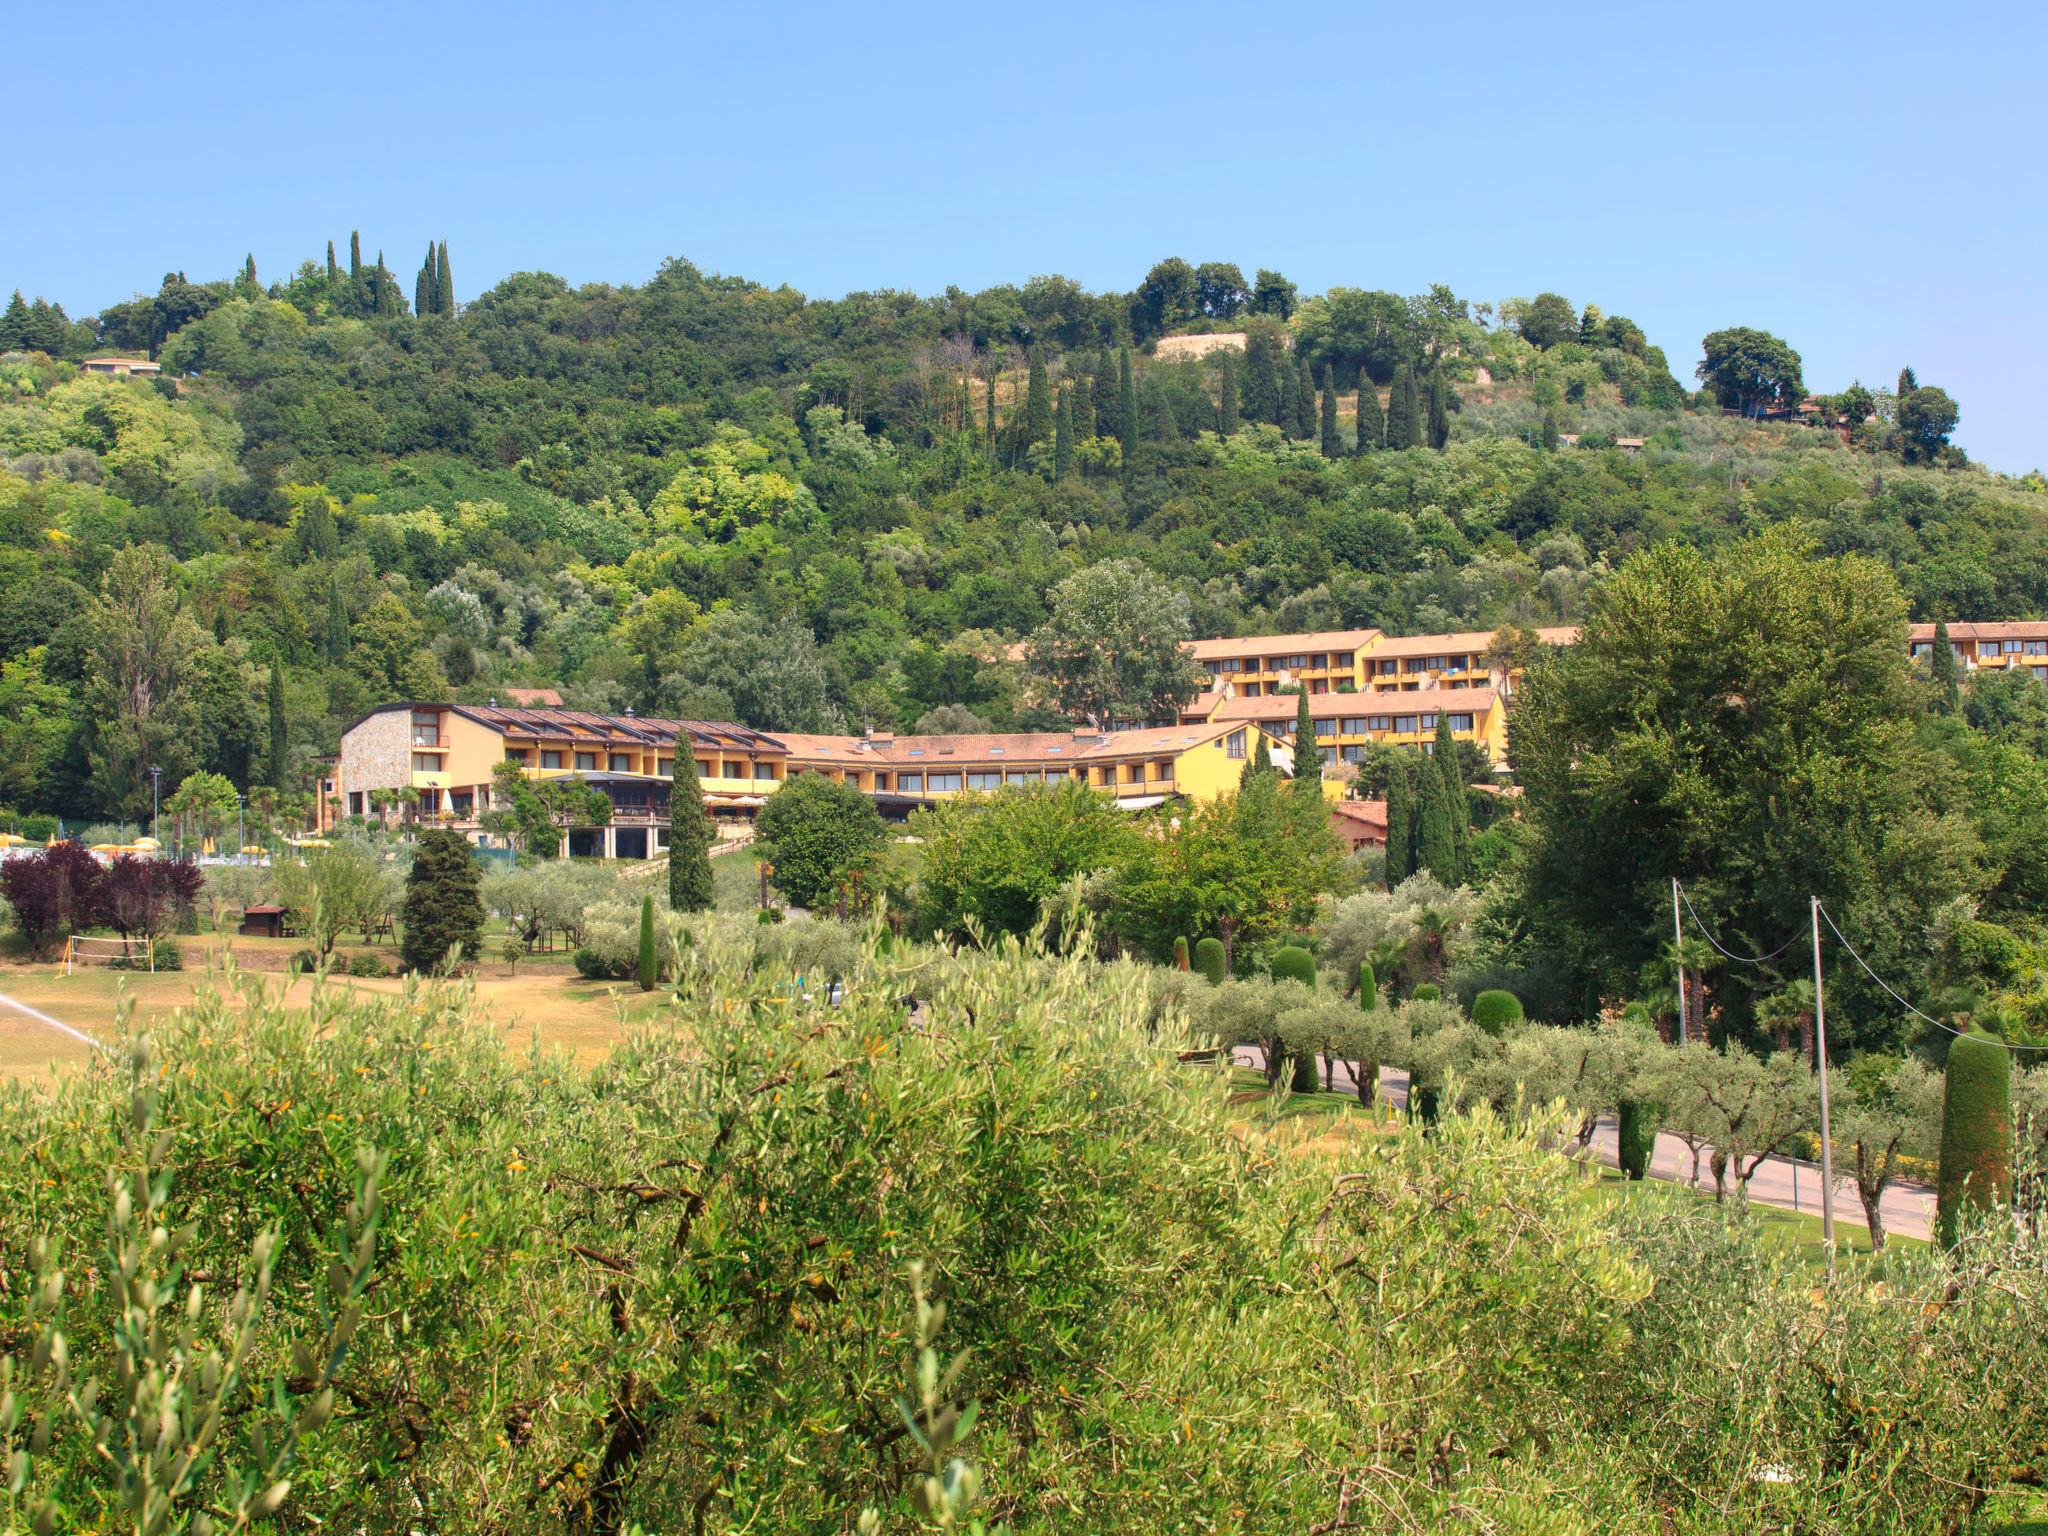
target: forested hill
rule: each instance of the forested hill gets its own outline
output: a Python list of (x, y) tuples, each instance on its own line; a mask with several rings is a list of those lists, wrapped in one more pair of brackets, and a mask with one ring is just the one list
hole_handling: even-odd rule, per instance
[[(311, 761), (362, 708), (397, 696), (483, 698), (506, 686), (551, 685), (582, 705), (734, 719), (765, 728), (1043, 723), (1005, 647), (1046, 617), (1048, 589), (1080, 566), (1131, 557), (1180, 589), (1195, 633), (1370, 625), (1406, 632), (1574, 621), (1591, 584), (1630, 550), (1664, 537), (1711, 543), (1770, 522), (1803, 522), (1821, 550), (1870, 550), (1892, 566), (1916, 615), (1982, 619), (2048, 613), (2048, 499), (2041, 482), (1988, 475), (1947, 444), (1956, 403), (1903, 371), (1897, 386), (1809, 396), (1793, 344), (1740, 326), (1709, 336), (1698, 377), (1625, 319), (1551, 295), (1475, 306), (1440, 287), (1417, 299), (1347, 287), (1304, 296), (1279, 273), (1162, 261), (1132, 293), (1091, 293), (1057, 276), (970, 294), (866, 293), (827, 302), (670, 262), (643, 286), (571, 286), (544, 274), (516, 274), (459, 308), (446, 246), (431, 247), (409, 285), (359, 249), (265, 286), (251, 262), (231, 281), (165, 280), (157, 292), (83, 321), (17, 295), (0, 328), (0, 808), (113, 818), (148, 812), (150, 764), (171, 784), (198, 767), (300, 793)], [(85, 375), (79, 363), (105, 351), (157, 359), (153, 381)], [(1697, 357), (1698, 338), (1669, 338), (1675, 357)]]

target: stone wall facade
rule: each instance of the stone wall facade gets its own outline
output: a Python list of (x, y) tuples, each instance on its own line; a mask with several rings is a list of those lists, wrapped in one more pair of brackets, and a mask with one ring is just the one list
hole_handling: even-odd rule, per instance
[(399, 707), (371, 714), (343, 735), (339, 761), (341, 789), (345, 795), (380, 789), (399, 789), (411, 784), (411, 708)]

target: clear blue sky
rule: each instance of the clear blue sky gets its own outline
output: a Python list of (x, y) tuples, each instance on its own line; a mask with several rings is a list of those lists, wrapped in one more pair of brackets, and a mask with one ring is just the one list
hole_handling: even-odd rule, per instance
[(1688, 382), (1705, 331), (1738, 323), (1775, 330), (1801, 351), (1810, 388), (1889, 383), (1904, 362), (1960, 399), (1962, 444), (1997, 469), (2047, 466), (2039, 379), (2048, 348), (2043, 12), (2024, 6), (1208, 6), (628, 4), (77, 5), (31, 0), (11, 13), (9, 119), (21, 171), (0, 240), (0, 282), (86, 312), (154, 286), (165, 269), (223, 277), (251, 250), (266, 282), (358, 227), (408, 284), (428, 238), (447, 238), (464, 300), (516, 269), (547, 269), (574, 280), (642, 281), (665, 255), (827, 297), (863, 287), (974, 288), (1051, 271), (1121, 290), (1165, 254), (1279, 267), (1310, 292), (1338, 283), (1416, 292), (1439, 280), (1474, 300), (1553, 290), (1636, 318)]

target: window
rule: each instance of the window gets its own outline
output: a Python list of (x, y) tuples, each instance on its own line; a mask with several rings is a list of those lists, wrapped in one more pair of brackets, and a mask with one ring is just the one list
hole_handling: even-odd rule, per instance
[(1999, 652), (1998, 642), (1993, 641), (1985, 641), (1978, 644), (1978, 654), (1980, 658), (1996, 656)]
[(1385, 732), (1391, 730), (1391, 717), (1384, 715), (1375, 715), (1367, 717), (1367, 730), (1375, 732)]
[(2023, 653), (2030, 656), (2048, 655), (2048, 640), (2029, 640), (2024, 642)]
[(348, 797), (349, 814), (355, 816), (364, 815), (364, 797), (362, 792), (349, 792)]
[(1006, 749), (1002, 747), (998, 746), (989, 748), (990, 755), (1003, 755)]
[(966, 787), (971, 790), (992, 790), (1000, 787), (1002, 780), (1001, 772), (989, 771), (970, 771), (965, 774)]
[(1340, 722), (1334, 718), (1313, 721), (1314, 733), (1318, 738), (1327, 737), (1333, 737), (1339, 733)]
[(467, 791), (451, 791), (450, 796), (449, 808), (458, 815), (465, 816), (473, 810), (473, 794)]
[(1389, 659), (1380, 661), (1376, 669), (1378, 675), (1387, 676), (1393, 675), (1400, 669), (1397, 661)]
[(1398, 734), (1412, 734), (1416, 728), (1416, 721), (1414, 716), (1400, 716), (1393, 719), (1393, 730)]
[(2008, 640), (2003, 642), (2002, 647), (2003, 652), (2008, 655), (2020, 653), (2022, 642), (2015, 640)]
[(508, 748), (505, 754), (505, 761), (526, 765), (531, 761), (529, 750), (520, 748)]
[(1310, 680), (1309, 692), (1313, 694), (1322, 694), (1328, 691), (1327, 680), (1319, 678)]
[(2034, 678), (2038, 681), (2048, 681), (2048, 666), (2032, 666), (2030, 670)]
[(1449, 716), (1450, 729), (1454, 732), (1470, 732), (1473, 727), (1473, 716), (1469, 714), (1460, 714), (1454, 713)]
[(919, 773), (903, 773), (898, 776), (898, 785), (900, 792), (907, 794), (921, 794), (923, 789), (923, 775)]
[(877, 771), (873, 777), (873, 788), (875, 792), (882, 793), (890, 792), (890, 775)]
[(1334, 666), (1350, 669), (1354, 664), (1355, 654), (1351, 652), (1338, 653), (1334, 658)]
[(414, 772), (437, 772), (441, 770), (442, 764), (438, 756), (434, 754), (416, 752), (411, 755), (411, 765)]
[(1216, 670), (1221, 673), (1234, 673), (1243, 669), (1243, 661), (1234, 658), (1223, 660), (1215, 664)]
[(1341, 723), (1341, 735), (1362, 735), (1366, 733), (1367, 727), (1366, 717), (1345, 717)]
[(662, 776), (667, 777), (673, 775), (674, 759), (670, 757), (659, 757), (657, 761), (657, 771)]
[(1231, 732), (1225, 739), (1225, 751), (1228, 758), (1242, 760), (1247, 755), (1245, 730)]
[(1320, 752), (1320, 761), (1326, 765), (1335, 763), (1338, 759), (1338, 749), (1334, 747), (1323, 747)]
[(1435, 712), (1419, 715), (1417, 723), (1418, 729), (1425, 731), (1433, 731), (1437, 724), (1437, 716)]
[(1152, 778), (1156, 781), (1164, 782), (1172, 780), (1174, 773), (1174, 766), (1171, 758), (1154, 761)]
[(1911, 647), (1911, 654), (1916, 659), (1923, 658), (1931, 654), (1932, 647), (1930, 643), (1922, 642), (1915, 642)]
[(1125, 765), (1124, 780), (1127, 784), (1142, 784), (1144, 780), (1145, 769), (1143, 763), (1133, 763)]
[(1005, 777), (1007, 784), (1027, 784), (1037, 782), (1040, 774), (1031, 770), (1010, 770)]
[(596, 770), (598, 766), (598, 755), (593, 752), (576, 752), (574, 756), (574, 768), (579, 772)]
[(1362, 761), (1364, 748), (1358, 744), (1352, 744), (1341, 747), (1341, 756), (1343, 761), (1350, 763), (1358, 763)]
[(775, 765), (771, 762), (755, 762), (752, 769), (752, 778), (757, 781), (772, 781), (776, 778)]
[(608, 755), (608, 771), (624, 773), (632, 771), (631, 759), (627, 754), (613, 753)]
[(932, 793), (957, 792), (962, 788), (962, 778), (958, 772), (934, 772), (928, 776), (929, 789)]

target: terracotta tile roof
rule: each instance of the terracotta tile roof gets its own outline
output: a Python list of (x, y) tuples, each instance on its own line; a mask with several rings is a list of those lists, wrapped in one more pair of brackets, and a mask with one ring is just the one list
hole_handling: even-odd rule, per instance
[[(2016, 621), (1958, 622), (1947, 625), (1951, 642), (1982, 640), (2029, 639), (2048, 638), (2048, 620), (2020, 620)], [(1909, 631), (1912, 642), (1930, 642), (1934, 639), (1936, 627), (1933, 623), (1911, 624)]]
[(1187, 648), (1196, 660), (1338, 651), (1370, 649), (1382, 633), (1377, 628), (1291, 634), (1200, 639), (1189, 642)]
[(527, 688), (508, 687), (499, 690), (512, 706), (558, 708), (564, 705), (563, 695), (555, 688)]
[(1090, 731), (960, 734), (916, 736), (880, 734), (864, 736), (781, 733), (778, 737), (798, 765), (817, 764), (839, 767), (912, 767), (942, 765), (1052, 764), (1077, 761), (1098, 762), (1179, 752), (1211, 741), (1232, 727), (1226, 723), (1202, 723), (1101, 733)]
[[(1385, 638), (1368, 653), (1372, 660), (1411, 658), (1453, 654), (1482, 655), (1492, 643), (1496, 631), (1469, 631), (1440, 634)], [(1575, 642), (1579, 632), (1575, 626), (1541, 627), (1534, 632), (1546, 644), (1563, 645)]]
[(1374, 826), (1384, 830), (1388, 823), (1387, 801), (1383, 800), (1345, 800), (1334, 802), (1330, 807), (1332, 815)]
[(775, 738), (736, 724), (633, 715), (621, 716), (551, 707), (450, 706), (454, 712), (508, 736), (557, 739), (612, 746), (672, 746), (684, 731), (697, 747), (726, 748), (775, 754), (783, 749)]
[[(1434, 711), (1481, 714), (1490, 712), (1498, 700), (1493, 688), (1476, 687), (1464, 689), (1430, 689), (1405, 692), (1386, 690), (1308, 695), (1311, 719), (1358, 716), (1410, 714)], [(1281, 694), (1251, 698), (1236, 698), (1222, 701), (1209, 718), (1214, 722), (1248, 720), (1284, 724), (1298, 718), (1299, 694)]]

